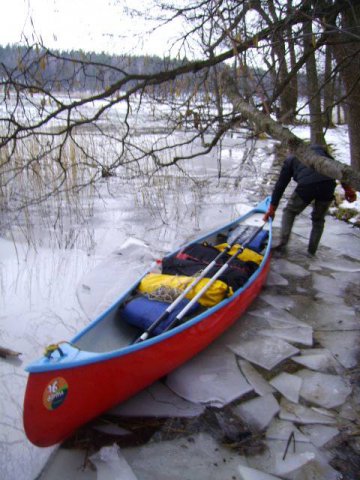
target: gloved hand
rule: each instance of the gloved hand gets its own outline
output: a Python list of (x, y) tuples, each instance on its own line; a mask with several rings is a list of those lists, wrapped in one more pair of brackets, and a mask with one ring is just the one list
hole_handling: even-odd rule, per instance
[(342, 184), (345, 194), (345, 198), (348, 202), (352, 203), (352, 202), (356, 201), (357, 197), (355, 190), (348, 185), (344, 184)]
[(269, 220), (269, 218), (274, 219), (275, 215), (276, 208), (274, 205), (270, 204), (270, 205), (267, 212), (265, 214), (263, 218), (263, 222), (264, 220), (265, 222)]

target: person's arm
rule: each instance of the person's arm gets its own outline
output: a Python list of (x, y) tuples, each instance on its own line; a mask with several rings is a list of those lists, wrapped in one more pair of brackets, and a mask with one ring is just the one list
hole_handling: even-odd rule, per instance
[(289, 157), (285, 160), (280, 172), (279, 177), (274, 187), (269, 208), (264, 217), (264, 221), (268, 221), (269, 218), (275, 218), (275, 212), (277, 208), (281, 198), (293, 175), (294, 162), (296, 161), (296, 157)]

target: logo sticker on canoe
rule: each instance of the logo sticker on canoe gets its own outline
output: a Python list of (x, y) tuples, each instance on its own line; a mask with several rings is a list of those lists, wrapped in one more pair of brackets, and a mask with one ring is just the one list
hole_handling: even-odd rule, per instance
[(68, 392), (68, 385), (65, 379), (61, 377), (57, 377), (49, 382), (43, 393), (43, 403), (46, 409), (53, 410), (61, 406), (63, 402), (64, 402)]

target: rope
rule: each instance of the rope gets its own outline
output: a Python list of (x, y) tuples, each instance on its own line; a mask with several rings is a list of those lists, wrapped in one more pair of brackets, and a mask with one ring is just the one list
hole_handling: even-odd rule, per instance
[(60, 344), (66, 344), (71, 345), (71, 346), (80, 350), (80, 348), (75, 345), (74, 345), (69, 342), (65, 341), (62, 341), (55, 344), (51, 344), (46, 347), (45, 346), (44, 356), (49, 359), (50, 359), (53, 353), (57, 351), (59, 352), (60, 356), (60, 357), (64, 357), (65, 355), (63, 351), (60, 347)]

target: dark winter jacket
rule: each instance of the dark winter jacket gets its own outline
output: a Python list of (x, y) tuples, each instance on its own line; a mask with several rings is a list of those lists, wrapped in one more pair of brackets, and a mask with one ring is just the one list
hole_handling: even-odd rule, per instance
[[(298, 184), (295, 191), (306, 203), (310, 203), (314, 199), (326, 201), (332, 201), (336, 185), (336, 181), (327, 176), (320, 174), (313, 169), (304, 165), (294, 156), (289, 156), (285, 160), (278, 179), (274, 188), (271, 201), (272, 205), (277, 207), (283, 194), (291, 179), (295, 180)], [(319, 155), (333, 158), (320, 146), (312, 146), (311, 148)]]

